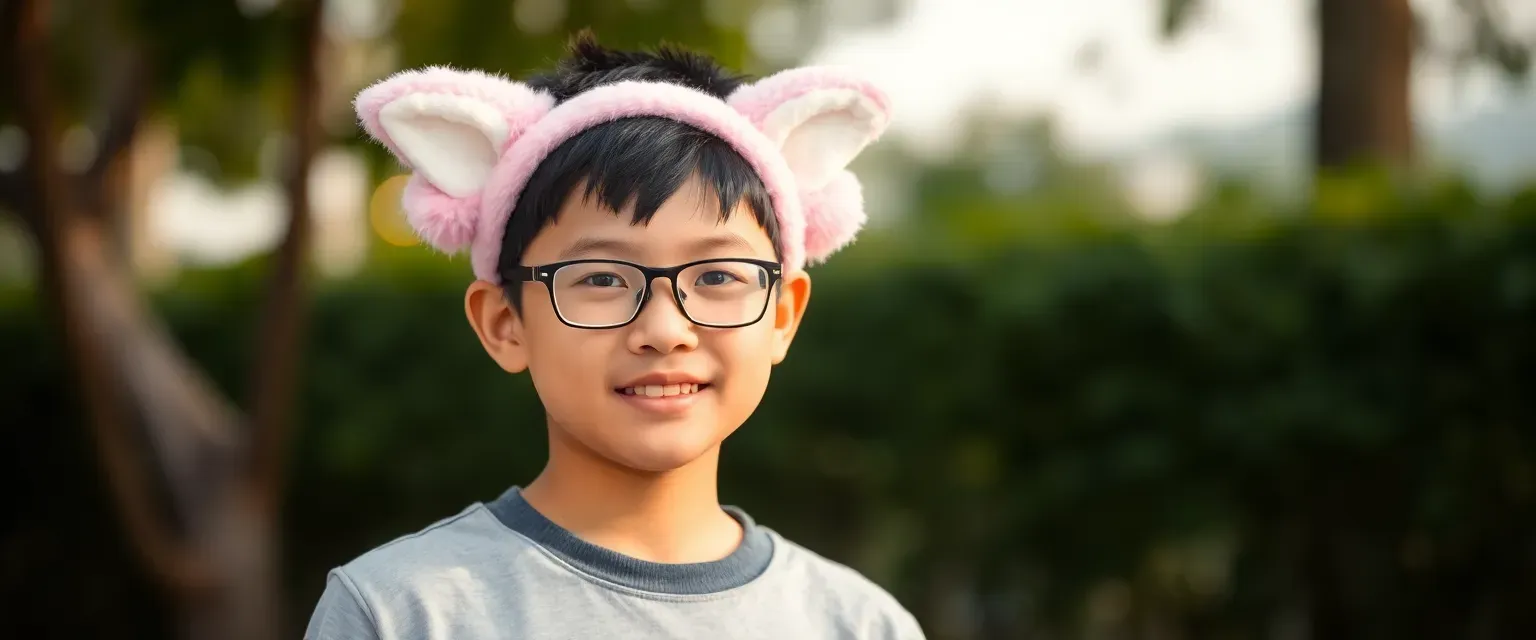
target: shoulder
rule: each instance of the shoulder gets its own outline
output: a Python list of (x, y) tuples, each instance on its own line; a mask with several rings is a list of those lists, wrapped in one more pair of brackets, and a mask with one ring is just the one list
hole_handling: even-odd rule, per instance
[(389, 576), (412, 570), (440, 567), (480, 552), (488, 542), (501, 542), (507, 534), (479, 502), (465, 508), (458, 513), (432, 523), (417, 531), (403, 535), (383, 543), (350, 560), (336, 569), (357, 579)]
[(394, 629), (394, 611), (402, 601), (410, 599), (425, 577), (442, 570), (451, 561), (452, 545), (445, 549), (441, 542), (475, 535), (474, 513), (477, 507), (469, 507), (454, 516), (439, 521), (419, 531), (391, 540), (332, 570), (327, 574), (325, 588), (312, 614), (304, 636), (307, 640), (378, 639), (382, 629)]
[(527, 541), (504, 527), (482, 504), (476, 503), (456, 514), (433, 523), (420, 530), (388, 541), (331, 570), (327, 577), (326, 594), (322, 596), (315, 615), (331, 616), (329, 609), (347, 610), (350, 618), (365, 618), (379, 626), (400, 626), (400, 616), (409, 612), (430, 609), (438, 604), (460, 598), (480, 598), (492, 590), (515, 590), (517, 585), (487, 573), (487, 567), (505, 568), (526, 563), (526, 557), (537, 553)]
[(827, 604), (828, 613), (859, 630), (857, 637), (885, 640), (921, 640), (924, 636), (917, 619), (887, 590), (853, 568), (825, 557), (784, 537), (770, 529), (778, 553), (782, 554), (780, 570), (785, 572), (784, 577), (794, 583), (808, 595)]

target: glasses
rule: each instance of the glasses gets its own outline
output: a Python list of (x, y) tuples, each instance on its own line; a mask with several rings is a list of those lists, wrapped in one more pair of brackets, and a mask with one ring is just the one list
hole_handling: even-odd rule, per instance
[(659, 277), (670, 280), (674, 299), (685, 317), (695, 324), (711, 328), (737, 328), (757, 323), (765, 313), (772, 288), (782, 276), (782, 266), (775, 262), (751, 259), (714, 259), (697, 261), (666, 268), (654, 268), (618, 260), (576, 260), (529, 267), (518, 267), (505, 275), (508, 280), (516, 282), (543, 282), (549, 292), (552, 305), (562, 323), (575, 328), (604, 329), (620, 327), (632, 323), (651, 296), (651, 282)]

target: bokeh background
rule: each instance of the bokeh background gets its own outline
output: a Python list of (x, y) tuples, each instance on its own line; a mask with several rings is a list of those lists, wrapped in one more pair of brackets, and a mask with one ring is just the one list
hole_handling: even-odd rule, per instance
[(460, 311), (469, 266), (416, 245), (397, 209), (402, 170), (360, 136), (348, 100), (366, 84), (398, 69), (442, 63), (519, 75), (551, 63), (576, 28), (614, 46), (689, 45), (755, 75), (811, 61), (852, 65), (888, 84), (898, 116), (892, 132), (857, 162), (872, 220), (858, 243), (821, 268), (807, 324), (758, 413), (725, 447), (722, 497), (804, 545), (860, 570), (894, 593), (935, 639), (1045, 638), (1338, 640), (1536, 638), (1536, 173), (1536, 93), (1529, 86), (1536, 3), (1507, 0), (5, 0), (0, 3), (0, 355), (0, 628), (11, 638), (298, 638), (330, 567), (534, 476), (543, 458), (541, 411), (525, 377), (507, 377), (481, 352)]

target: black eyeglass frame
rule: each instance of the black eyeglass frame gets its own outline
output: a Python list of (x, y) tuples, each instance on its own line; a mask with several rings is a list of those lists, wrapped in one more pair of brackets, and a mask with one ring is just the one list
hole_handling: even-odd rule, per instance
[[(633, 323), (651, 300), (653, 290), (652, 283), (656, 278), (664, 278), (670, 281), (673, 299), (679, 311), (691, 322), (701, 327), (721, 329), (741, 328), (755, 324), (763, 318), (772, 298), (771, 291), (783, 277), (783, 266), (778, 262), (749, 258), (713, 258), (694, 261), (669, 267), (651, 267), (623, 260), (611, 259), (578, 259), (533, 266), (517, 266), (502, 275), (507, 282), (541, 282), (548, 293), (551, 305), (559, 322), (573, 328), (599, 330), (619, 328)], [(643, 273), (644, 287), (641, 301), (627, 320), (616, 324), (588, 325), (574, 323), (565, 318), (557, 303), (553, 285), (555, 274), (559, 269), (569, 266), (595, 263), (625, 265)], [(683, 293), (676, 280), (685, 269), (708, 263), (739, 263), (753, 265), (764, 269), (768, 275), (767, 287), (770, 291), (757, 315), (749, 321), (733, 324), (716, 324), (701, 322), (689, 314), (683, 301)]]

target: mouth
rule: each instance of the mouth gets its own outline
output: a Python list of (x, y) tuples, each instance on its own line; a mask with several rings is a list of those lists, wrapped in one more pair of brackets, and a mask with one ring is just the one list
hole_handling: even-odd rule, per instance
[(642, 398), (662, 398), (693, 395), (709, 389), (711, 385), (707, 383), (677, 383), (673, 384), (654, 384), (638, 385), (616, 388), (615, 391), (621, 395), (628, 396), (636, 396)]
[(713, 388), (713, 384), (704, 378), (678, 372), (651, 374), (627, 381), (624, 385), (613, 388), (625, 404), (657, 417), (675, 418), (687, 415), (692, 407)]

